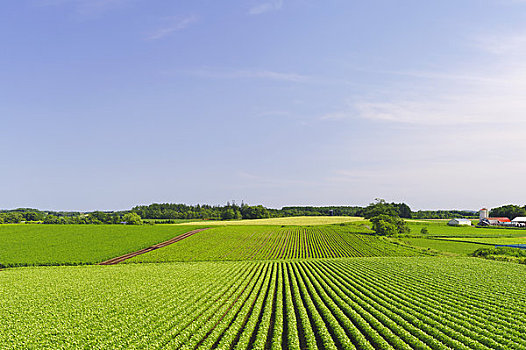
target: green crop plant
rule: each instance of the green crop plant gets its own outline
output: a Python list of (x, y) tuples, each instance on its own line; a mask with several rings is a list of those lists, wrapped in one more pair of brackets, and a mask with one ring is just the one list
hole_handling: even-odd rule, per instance
[(386, 238), (357, 233), (353, 227), (334, 225), (307, 227), (251, 226), (216, 227), (199, 233), (167, 247), (128, 260), (129, 263), (138, 262), (200, 261), (209, 260), (259, 260), (332, 258), (374, 256), (413, 256), (422, 254), (420, 250), (395, 244)]
[(0, 267), (40, 265), (67, 265), (94, 264), (118, 256), (145, 248), (157, 243), (165, 241), (196, 228), (191, 226), (145, 225), (138, 226), (120, 225), (52, 225), (19, 224), (15, 225), (0, 225)]
[(406, 349), (517, 349), (526, 347), (525, 321), (526, 287), (523, 280), (525, 266), (470, 258), (403, 257), (307, 259), (281, 261), (245, 261), (148, 264), (128, 264), (112, 266), (78, 266), (17, 268), (0, 271), (0, 349), (37, 348), (118, 348), (141, 349), (190, 348), (194, 349), (227, 348), (238, 349), (271, 348)]

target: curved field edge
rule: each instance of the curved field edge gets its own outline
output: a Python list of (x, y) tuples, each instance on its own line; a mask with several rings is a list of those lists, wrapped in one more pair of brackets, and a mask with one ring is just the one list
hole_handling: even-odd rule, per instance
[(35, 348), (133, 348), (137, 349), (188, 348), (264, 348), (403, 349), (502, 349), (526, 347), (525, 314), (526, 301), (525, 266), (468, 258), (398, 257), (394, 258), (360, 258), (278, 262), (213, 262), (61, 267), (30, 267), (0, 271), (0, 349)]
[(446, 240), (462, 242), (469, 242), (475, 244), (479, 244), (482, 246), (488, 246), (503, 245), (507, 245), (526, 244), (526, 232), (523, 233), (524, 236), (508, 237), (471, 237), (467, 238), (463, 237), (457, 237), (439, 238), (442, 240)]
[(125, 225), (36, 225), (19, 224), (21, 225), (0, 225), (0, 266), (7, 267), (42, 265), (69, 265), (94, 264), (111, 258), (142, 249), (167, 240), (194, 229), (204, 227), (182, 226), (146, 225), (137, 226)]
[(328, 226), (248, 226), (216, 227), (196, 234), (176, 244), (129, 259), (125, 263), (150, 262), (235, 260), (311, 259), (372, 256), (409, 256), (422, 255), (422, 250), (395, 244), (384, 238), (360, 233), (368, 230), (360, 226), (350, 225), (330, 225)]
[(487, 247), (484, 245), (472, 242), (459, 242), (450, 239), (446, 240), (435, 238), (419, 238), (410, 237), (408, 238), (392, 238), (392, 242), (398, 242), (402, 244), (412, 246), (427, 252), (431, 254), (435, 253), (449, 255), (469, 256), (478, 249)]

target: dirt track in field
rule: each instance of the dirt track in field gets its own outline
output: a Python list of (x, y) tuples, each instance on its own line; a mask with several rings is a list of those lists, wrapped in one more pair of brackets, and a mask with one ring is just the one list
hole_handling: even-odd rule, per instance
[(187, 232), (182, 234), (167, 241), (159, 243), (155, 245), (140, 250), (107, 260), (100, 263), (97, 265), (113, 265), (119, 263), (123, 261), (142, 254), (164, 247), (177, 242), (193, 235), (199, 232), (209, 229), (210, 228), (204, 228), (202, 229), (198, 229)]

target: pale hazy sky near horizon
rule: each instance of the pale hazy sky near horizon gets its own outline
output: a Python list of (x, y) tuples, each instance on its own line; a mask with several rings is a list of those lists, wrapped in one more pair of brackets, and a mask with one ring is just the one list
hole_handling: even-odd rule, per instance
[(511, 203), (526, 204), (526, 0), (402, 0), (394, 1), (302, 0), (192, 1), (142, 0), (5, 0), (0, 5), (0, 157), (0, 208), (31, 207), (60, 210), (127, 209), (135, 205), (156, 202), (221, 204), (233, 200), (273, 207), (292, 205), (366, 205), (377, 197), (408, 204), (414, 209), (477, 209)]

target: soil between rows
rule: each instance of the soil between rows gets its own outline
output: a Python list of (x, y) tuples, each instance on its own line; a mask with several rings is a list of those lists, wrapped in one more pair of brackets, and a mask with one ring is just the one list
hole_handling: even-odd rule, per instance
[(159, 243), (149, 247), (117, 257), (104, 261), (97, 265), (113, 265), (121, 262), (136, 256), (161, 248), (177, 242), (193, 235), (202, 231), (209, 229), (210, 228), (201, 228), (203, 229), (198, 229), (187, 232), (182, 234), (167, 241)]

